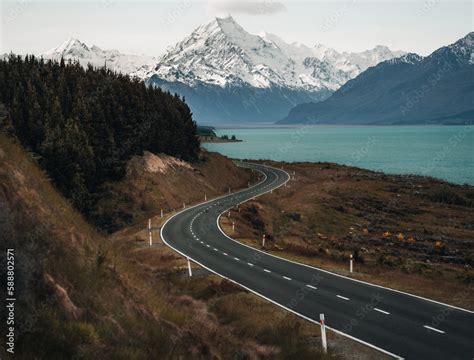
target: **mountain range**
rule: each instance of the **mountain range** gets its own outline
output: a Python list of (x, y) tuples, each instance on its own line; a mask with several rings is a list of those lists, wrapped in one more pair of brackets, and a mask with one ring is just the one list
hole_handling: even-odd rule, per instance
[(158, 58), (145, 55), (129, 55), (120, 53), (118, 50), (104, 50), (94, 45), (89, 47), (84, 43), (77, 39), (69, 38), (60, 45), (48, 51), (38, 54), (45, 59), (59, 60), (63, 57), (65, 61), (78, 61), (85, 68), (89, 63), (95, 67), (101, 67), (105, 65), (112, 70), (125, 74), (133, 74), (140, 77), (141, 71), (146, 72), (154, 64), (158, 61)]
[(472, 123), (474, 119), (474, 31), (450, 45), (442, 47), (425, 58), (414, 54), (407, 54), (399, 58), (386, 61), (366, 70), (355, 78), (349, 81), (326, 100), (318, 103), (307, 103), (296, 106), (279, 124), (409, 124), (457, 124)]
[(106, 64), (109, 68), (143, 80), (148, 86), (157, 86), (184, 96), (198, 122), (206, 124), (272, 122), (279, 120), (298, 104), (324, 100), (348, 81), (377, 63), (405, 55), (403, 51), (392, 51), (384, 46), (377, 46), (373, 49), (357, 53), (340, 52), (320, 44), (311, 47), (298, 43), (288, 44), (276, 35), (265, 33), (254, 35), (247, 32), (231, 17), (214, 19), (206, 24), (202, 25), (160, 57), (126, 55), (114, 50), (103, 50), (94, 45), (90, 47), (76, 39), (70, 39), (56, 48), (40, 55), (47, 59), (78, 59), (84, 66), (90, 63), (97, 67)]
[(209, 123), (232, 123), (273, 122), (279, 119), (293, 107), (302, 102), (323, 100), (347, 81), (377, 63), (403, 55), (401, 51), (393, 52), (383, 46), (359, 53), (340, 53), (321, 44), (311, 48), (299, 43), (288, 44), (275, 35), (265, 33), (258, 35), (250, 34), (231, 17), (217, 18), (199, 27), (160, 58), (155, 67), (146, 73), (146, 83), (153, 86), (158, 86), (185, 96), (198, 121)]

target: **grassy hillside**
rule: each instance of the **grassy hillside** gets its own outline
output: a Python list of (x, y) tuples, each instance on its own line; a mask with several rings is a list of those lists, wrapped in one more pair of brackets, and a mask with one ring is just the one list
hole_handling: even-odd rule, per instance
[[(54, 187), (44, 171), (36, 164), (36, 160), (19, 145), (0, 135), (0, 241), (7, 248), (14, 248), (16, 256), (16, 336), (15, 359), (70, 359), (119, 359), (240, 358), (245, 359), (272, 358), (327, 359), (321, 352), (318, 328), (215, 276), (207, 275), (197, 268), (191, 280), (186, 274), (185, 261), (167, 247), (159, 244), (150, 249), (147, 245), (144, 221), (108, 237), (98, 234)], [(209, 196), (222, 191), (227, 186), (236, 186), (249, 175), (235, 168), (228, 159), (206, 152), (199, 165), (194, 168), (175, 159), (168, 163), (165, 174), (153, 171), (160, 167), (156, 158), (149, 154), (144, 158), (135, 158), (129, 165), (130, 171), (142, 171), (143, 177), (135, 182), (131, 176), (115, 186), (118, 193), (128, 192), (140, 199), (140, 187), (150, 187), (149, 195), (171, 206), (182, 201), (190, 202), (207, 189)], [(330, 334), (331, 358), (345, 358), (346, 352), (355, 353), (366, 359), (375, 359), (379, 355)], [(131, 210), (138, 219), (154, 210)], [(164, 219), (155, 215), (153, 225), (157, 228)], [(2, 264), (0, 277), (5, 278), (5, 264)], [(0, 357), (6, 356), (3, 341)], [(5, 319), (5, 307), (0, 314)]]
[(135, 156), (128, 164), (125, 177), (121, 181), (107, 182), (103, 188), (103, 195), (97, 202), (95, 209), (92, 214), (100, 228), (113, 232), (143, 220), (150, 216), (158, 214), (163, 210), (165, 214), (182, 207), (184, 203), (203, 201), (205, 196), (209, 197), (226, 192), (229, 188), (234, 189), (246, 186), (250, 176), (247, 172), (238, 168), (228, 159), (221, 155), (201, 150), (198, 160), (190, 164), (162, 154), (158, 156), (148, 152), (143, 156)]
[[(1, 242), (7, 248), (15, 248), (17, 266), (15, 273), (17, 303), (16, 308), (16, 358), (91, 358), (133, 358), (140, 354), (168, 356), (176, 343), (185, 339), (172, 339), (169, 334), (175, 330), (172, 325), (154, 316), (153, 309), (146, 304), (135, 300), (133, 296), (135, 290), (122, 275), (117, 273), (109, 256), (110, 247), (106, 239), (96, 233), (55, 189), (43, 171), (38, 168), (25, 151), (2, 136), (0, 140), (0, 166)], [(5, 278), (3, 265), (1, 279)], [(6, 316), (2, 307), (2, 319)]]

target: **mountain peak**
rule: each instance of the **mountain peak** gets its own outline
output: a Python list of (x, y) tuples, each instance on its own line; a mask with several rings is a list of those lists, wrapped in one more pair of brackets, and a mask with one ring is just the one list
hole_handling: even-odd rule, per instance
[(415, 53), (407, 53), (397, 58), (393, 58), (379, 64), (382, 65), (387, 63), (390, 64), (397, 64), (404, 63), (413, 65), (419, 63), (425, 58)]
[(216, 21), (218, 24), (220, 28), (225, 34), (230, 36), (234, 36), (237, 34), (248, 34), (233, 18), (233, 17), (229, 15), (229, 16), (222, 18), (216, 17)]
[(231, 15), (227, 15), (229, 16), (221, 17), (216, 17), (215, 20), (220, 23), (231, 23), (239, 25), (237, 23)]
[(386, 47), (380, 47), (380, 51), (370, 50), (368, 54), (357, 54), (350, 58), (325, 45), (317, 44), (312, 48), (300, 43), (288, 43), (276, 35), (269, 33), (251, 34), (239, 25), (231, 15), (226, 17), (216, 17), (195, 29), (192, 33), (167, 51), (160, 59), (159, 63), (147, 75), (148, 79), (152, 77), (171, 82), (182, 82), (194, 88), (203, 83), (222, 87), (245, 84), (259, 88), (282, 87), (315, 92), (323, 90), (332, 91), (338, 88), (349, 79), (354, 77), (367, 68), (387, 59), (395, 57)]
[(67, 54), (73, 52), (82, 51), (86, 51), (87, 53), (90, 49), (86, 44), (75, 38), (69, 37), (69, 38), (65, 40), (62, 44), (55, 48), (50, 50), (44, 54), (55, 54), (53, 53), (62, 54)]
[(194, 35), (201, 36), (210, 36), (216, 33), (220, 32), (226, 34), (230, 34), (237, 32), (246, 32), (230, 15), (226, 17), (216, 17), (210, 21), (198, 27), (193, 33)]
[(473, 47), (474, 45), (474, 31), (472, 32), (470, 32), (465, 36), (459, 40), (457, 41), (460, 42), (465, 43), (465, 44), (470, 46)]
[(428, 58), (429, 59), (436, 62), (442, 62), (446, 61), (451, 62), (455, 62), (461, 66), (470, 65), (474, 64), (474, 32), (469, 32), (466, 36), (447, 46), (442, 47), (431, 54)]
[(122, 54), (117, 50), (103, 50), (96, 45), (88, 46), (76, 38), (70, 37), (58, 46), (48, 51), (38, 54), (39, 57), (58, 61), (62, 59), (67, 60), (78, 61), (82, 66), (86, 67), (90, 64), (96, 67), (101, 67), (106, 64), (109, 69), (125, 74), (131, 74), (131, 76), (139, 76), (144, 72), (143, 67), (147, 67), (156, 62), (156, 58), (144, 55), (142, 56)]

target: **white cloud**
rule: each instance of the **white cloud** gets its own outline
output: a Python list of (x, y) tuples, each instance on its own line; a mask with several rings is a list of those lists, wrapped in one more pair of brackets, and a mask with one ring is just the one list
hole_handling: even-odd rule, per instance
[(208, 3), (209, 8), (211, 12), (216, 13), (222, 15), (237, 14), (258, 15), (272, 15), (277, 13), (287, 11), (286, 6), (282, 3), (277, 1), (267, 0), (262, 0), (258, 1), (212, 1)]

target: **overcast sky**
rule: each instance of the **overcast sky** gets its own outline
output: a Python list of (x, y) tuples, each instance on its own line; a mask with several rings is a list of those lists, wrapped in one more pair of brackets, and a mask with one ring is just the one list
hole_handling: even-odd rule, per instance
[(395, 50), (404, 50), (426, 55), (439, 47), (453, 42), (473, 30), (473, 1), (435, 0), (387, 1), (370, 2), (358, 0), (348, 1), (312, 1), (308, 2), (292, 1), (281, 2), (269, 0), (239, 2), (235, 1), (219, 2), (200, 2), (189, 0), (150, 2), (138, 2), (110, 0), (74, 2), (68, 1), (45, 2), (28, 0), (16, 1), (1, 0), (1, 33), (0, 52), (39, 53), (55, 47), (69, 37), (75, 37), (89, 45), (94, 44), (104, 49), (117, 49), (123, 53), (159, 55), (168, 47), (191, 33), (198, 25), (210, 21), (213, 17), (231, 14), (238, 23), (251, 33), (267, 32), (276, 34), (289, 42), (297, 41), (310, 46), (319, 43), (332, 47), (340, 51), (363, 51), (381, 43)]

